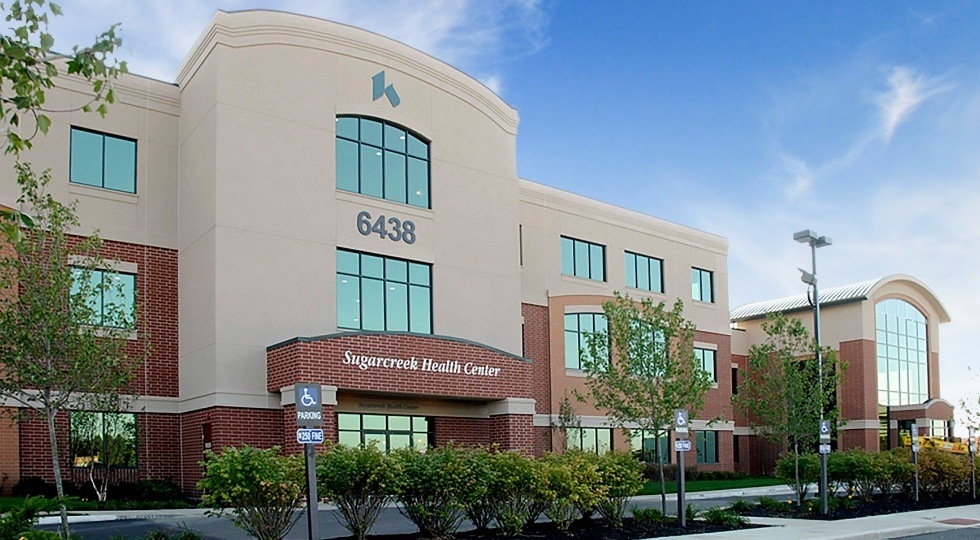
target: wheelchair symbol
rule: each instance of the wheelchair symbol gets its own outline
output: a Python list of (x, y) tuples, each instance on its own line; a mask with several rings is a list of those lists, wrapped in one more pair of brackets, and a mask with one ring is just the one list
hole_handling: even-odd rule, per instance
[(822, 423), (820, 427), (820, 431), (823, 435), (829, 433), (829, 425), (825, 423)]
[(316, 399), (310, 395), (310, 389), (303, 387), (303, 394), (300, 400), (301, 404), (305, 407), (311, 407), (316, 405), (317, 403)]
[(677, 416), (677, 420), (676, 422), (678, 426), (682, 426), (686, 425), (686, 419), (682, 414), (678, 414)]

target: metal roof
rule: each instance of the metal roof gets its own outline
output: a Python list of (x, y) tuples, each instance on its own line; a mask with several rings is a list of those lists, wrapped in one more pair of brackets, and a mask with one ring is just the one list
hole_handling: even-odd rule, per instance
[[(730, 312), (730, 317), (733, 322), (763, 317), (771, 313), (796, 311), (803, 309), (809, 309), (813, 306), (808, 299), (807, 293), (793, 296), (747, 304), (737, 307)], [(826, 306), (866, 300), (868, 293), (883, 279), (875, 279), (858, 283), (825, 289), (820, 291), (820, 306)]]

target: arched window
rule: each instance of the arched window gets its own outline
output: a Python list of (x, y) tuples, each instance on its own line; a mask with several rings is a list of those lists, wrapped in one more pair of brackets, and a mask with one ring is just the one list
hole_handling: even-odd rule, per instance
[(915, 404), (922, 403), (928, 399), (928, 355), (926, 318), (920, 311), (908, 302), (898, 299), (887, 299), (876, 303), (876, 323), (878, 399), (880, 405), (889, 406)]
[(336, 121), (336, 184), (338, 189), (424, 208), (430, 208), (430, 188), (429, 143), (410, 131), (394, 124), (372, 118), (352, 116), (337, 116)]

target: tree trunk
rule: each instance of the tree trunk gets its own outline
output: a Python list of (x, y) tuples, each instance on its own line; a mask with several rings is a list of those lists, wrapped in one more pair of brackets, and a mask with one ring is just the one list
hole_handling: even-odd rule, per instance
[(799, 458), (798, 441), (794, 440), (794, 477), (797, 499), (797, 503), (799, 507), (802, 507), (803, 499), (802, 492), (803, 492), (800, 480), (799, 463)]
[(64, 490), (59, 457), (58, 445), (55, 421), (57, 410), (48, 410), (46, 413), (47, 419), (51, 453), (53, 462), (53, 469), (61, 519), (60, 531), (62, 538), (68, 539), (70, 535), (67, 512), (64, 500)]

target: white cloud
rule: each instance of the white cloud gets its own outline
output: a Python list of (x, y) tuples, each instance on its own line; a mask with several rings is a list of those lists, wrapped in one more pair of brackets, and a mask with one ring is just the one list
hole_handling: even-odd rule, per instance
[(243, 0), (177, 0), (165, 2), (134, 2), (130, 0), (68, 0), (61, 3), (66, 16), (54, 18), (52, 29), (57, 45), (66, 50), (70, 44), (90, 43), (96, 34), (116, 22), (122, 22), (123, 47), (118, 56), (127, 61), (131, 72), (173, 82), (181, 61), (217, 10), (270, 9), (298, 13), (360, 27), (405, 43), (464, 71), (483, 73), (481, 80), (495, 91), (503, 86), (503, 75), (496, 71), (502, 63), (519, 56), (533, 53), (544, 46), (546, 17), (540, 0), (508, 0), (489, 2), (474, 0), (417, 0), (410, 2), (375, 0), (348, 2), (337, 0), (314, 2), (294, 0), (263, 0), (247, 3)]
[(785, 182), (784, 193), (788, 199), (795, 200), (809, 193), (814, 181), (814, 173), (804, 161), (794, 156), (788, 155), (782, 155), (781, 161), (782, 168), (781, 175), (789, 175)]
[(897, 66), (892, 69), (888, 78), (888, 90), (878, 93), (875, 99), (880, 124), (878, 133), (885, 141), (889, 141), (900, 124), (924, 102), (934, 96), (952, 88), (942, 77), (930, 78), (918, 73), (912, 68), (905, 66)]

